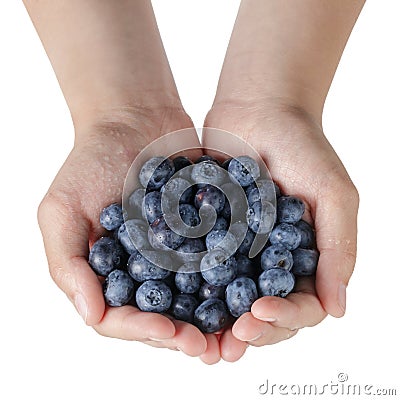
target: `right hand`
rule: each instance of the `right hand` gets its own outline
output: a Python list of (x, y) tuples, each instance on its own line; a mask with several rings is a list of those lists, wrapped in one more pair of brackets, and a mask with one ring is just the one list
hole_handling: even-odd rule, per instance
[[(165, 109), (156, 111), (143, 109), (128, 112), (123, 118), (103, 117), (99, 123), (88, 124), (89, 128), (77, 130), (74, 147), (39, 206), (38, 218), (43, 237), (51, 275), (55, 282), (73, 303), (87, 325), (91, 326), (101, 335), (123, 339), (141, 341), (152, 346), (178, 349), (191, 356), (200, 356), (205, 363), (214, 363), (220, 359), (219, 344), (216, 335), (203, 335), (195, 326), (181, 321), (177, 321), (160, 314), (142, 312), (132, 306), (110, 307), (105, 304), (101, 282), (87, 262), (89, 247), (101, 236), (106, 233), (99, 223), (99, 214), (102, 208), (113, 202), (120, 202), (125, 177), (129, 168), (137, 153), (149, 143), (164, 133), (193, 126), (190, 118), (181, 110)], [(197, 135), (193, 135), (193, 147), (199, 147)]]

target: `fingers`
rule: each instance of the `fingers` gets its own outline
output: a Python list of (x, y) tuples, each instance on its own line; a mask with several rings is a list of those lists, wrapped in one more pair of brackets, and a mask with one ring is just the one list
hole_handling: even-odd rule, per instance
[(96, 275), (87, 263), (89, 230), (91, 225), (82, 215), (77, 213), (69, 204), (68, 199), (62, 201), (48, 193), (40, 205), (38, 212), (38, 219), (43, 238), (51, 276), (55, 282), (74, 304), (81, 316), (88, 325), (98, 324), (104, 314), (105, 306), (101, 285)]
[(233, 335), (240, 340), (247, 342), (254, 346), (260, 346), (268, 344), (274, 344), (292, 337), (296, 334), (299, 329), (308, 326), (313, 326), (325, 319), (326, 313), (315, 293), (313, 277), (299, 278), (296, 286), (295, 291), (285, 298), (281, 298), (272, 296), (266, 296), (259, 299), (252, 305), (251, 312), (243, 314), (235, 323), (232, 329)]
[(326, 194), (320, 195), (317, 201), (315, 216), (317, 244), (320, 254), (316, 277), (316, 290), (323, 306), (328, 313), (336, 318), (344, 315), (346, 307), (346, 288), (355, 266), (356, 254), (358, 197), (357, 191), (351, 183), (343, 181), (341, 187), (336, 190), (328, 190)]
[(275, 344), (285, 340), (287, 340), (293, 337), (298, 333), (299, 329), (292, 330), (285, 328), (278, 328), (270, 326), (266, 326), (263, 333), (258, 339), (248, 342), (251, 346), (260, 347), (262, 346)]
[(274, 326), (292, 329), (296, 329), (314, 326), (322, 321), (326, 316), (326, 312), (323, 307), (315, 292), (314, 285), (314, 278), (310, 277), (298, 278), (296, 285), (295, 292), (289, 294), (286, 298), (282, 298), (271, 296), (266, 296), (259, 299), (253, 303), (251, 311), (252, 315), (257, 319), (262, 321), (269, 322)]
[[(188, 355), (194, 357), (203, 355), (206, 351), (207, 347), (207, 341), (203, 334), (193, 325), (180, 321), (172, 320), (168, 317), (158, 313), (142, 312), (134, 307), (130, 306), (125, 306), (121, 307), (107, 307), (104, 317), (101, 322), (93, 327), (98, 333), (104, 336), (135, 341), (141, 341), (152, 346), (179, 350)], [(217, 358), (211, 353), (212, 347), (207, 356), (210, 361), (212, 361), (212, 357)], [(211, 342), (215, 352), (215, 345)]]
[(235, 338), (243, 343), (248, 343), (254, 346), (261, 346), (269, 344), (274, 344), (287, 339), (293, 336), (297, 333), (297, 329), (293, 330), (287, 328), (275, 327), (268, 322), (264, 322), (256, 318), (249, 312), (242, 315), (235, 323), (232, 328), (232, 332)]
[(217, 335), (213, 334), (205, 334), (205, 337), (207, 341), (207, 346), (206, 351), (202, 354), (200, 355), (200, 359), (206, 364), (211, 365), (216, 363), (220, 361), (221, 357), (220, 352), (220, 344)]
[(128, 305), (120, 307), (107, 307), (102, 320), (92, 327), (99, 333), (104, 336), (129, 340), (134, 340), (143, 341), (147, 340), (164, 341), (173, 338), (176, 333), (176, 329), (174, 323), (168, 318), (160, 314), (154, 313), (146, 313), (140, 311), (136, 308)]
[(247, 343), (240, 340), (235, 337), (232, 332), (232, 328), (228, 328), (222, 335), (220, 339), (220, 345), (221, 357), (226, 361), (230, 362), (234, 362), (240, 359), (244, 354), (247, 348)]
[(175, 332), (174, 336), (169, 339), (163, 341), (164, 345), (169, 348), (174, 347), (186, 354), (190, 356), (195, 357), (202, 355), (206, 351), (207, 347), (207, 341), (203, 334), (193, 325), (182, 321), (172, 320), (175, 327)]

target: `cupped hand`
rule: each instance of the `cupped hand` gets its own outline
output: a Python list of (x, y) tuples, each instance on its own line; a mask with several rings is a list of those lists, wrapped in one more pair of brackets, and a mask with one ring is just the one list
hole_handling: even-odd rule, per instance
[[(105, 304), (100, 280), (87, 263), (89, 247), (101, 236), (106, 234), (99, 222), (99, 211), (111, 202), (120, 202), (125, 177), (130, 166), (136, 155), (149, 143), (163, 134), (192, 126), (191, 120), (182, 110), (165, 110), (139, 110), (119, 112), (117, 116), (104, 116), (95, 123), (77, 129), (75, 146), (59, 172), (40, 205), (38, 213), (39, 224), (42, 232), (51, 275), (58, 286), (64, 291), (86, 323), (102, 335), (129, 340), (136, 340), (158, 347), (176, 348), (191, 356), (202, 356), (203, 361), (210, 363), (218, 361), (220, 357), (218, 341), (215, 335), (204, 335), (194, 326), (159, 314), (142, 312), (132, 306), (110, 307)], [(193, 147), (199, 147), (197, 135), (193, 129)]]
[[(335, 317), (344, 316), (346, 304), (346, 288), (354, 268), (356, 256), (358, 194), (345, 169), (335, 152), (327, 140), (319, 123), (302, 109), (272, 100), (270, 105), (257, 102), (240, 102), (215, 105), (206, 117), (205, 126), (229, 131), (239, 136), (255, 148), (265, 161), (273, 178), (285, 193), (299, 197), (304, 200), (306, 207), (305, 219), (314, 224), (320, 256), (316, 276), (298, 279), (294, 291), (285, 298), (265, 297), (258, 299), (253, 305), (250, 312), (243, 315), (234, 323), (233, 327), (224, 332), (220, 340), (221, 355), (225, 360), (234, 361), (240, 358), (244, 353), (248, 344), (258, 346), (276, 343), (294, 336), (302, 328), (316, 325), (324, 319), (327, 313)], [(203, 133), (203, 145), (207, 147), (207, 135), (211, 133), (205, 129)]]

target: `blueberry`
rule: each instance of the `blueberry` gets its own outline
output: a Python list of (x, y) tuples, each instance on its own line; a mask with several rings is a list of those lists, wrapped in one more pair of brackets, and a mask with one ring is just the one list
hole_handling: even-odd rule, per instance
[(219, 164), (218, 160), (215, 158), (209, 155), (202, 155), (195, 161), (195, 165), (196, 164), (204, 162), (213, 162), (217, 164)]
[(162, 253), (155, 251), (147, 250), (142, 254), (136, 251), (130, 257), (128, 261), (127, 268), (128, 272), (132, 278), (139, 282), (143, 282), (149, 280), (161, 280), (166, 278), (170, 275), (170, 271), (162, 267), (162, 265), (171, 265), (171, 262), (168, 262), (169, 254)]
[(236, 252), (238, 245), (236, 240), (233, 234), (227, 231), (223, 230), (212, 230), (207, 234), (205, 243), (206, 243), (207, 250), (211, 250), (217, 247), (221, 248), (228, 254), (232, 254)]
[(287, 248), (288, 250), (292, 250), (296, 249), (299, 245), (301, 241), (301, 235), (299, 230), (296, 226), (286, 223), (281, 223), (274, 228), (271, 233), (269, 239), (272, 244), (280, 244)]
[(146, 193), (145, 189), (141, 188), (139, 188), (132, 192), (128, 199), (129, 210), (129, 215), (137, 218), (138, 217), (142, 217), (143, 207), (143, 201)]
[(95, 242), (90, 250), (89, 257), (88, 261), (91, 267), (97, 274), (102, 276), (106, 276), (112, 271), (120, 267), (123, 263), (125, 259), (125, 253), (121, 245), (112, 238), (106, 237), (102, 237)]
[(118, 239), (126, 251), (131, 255), (137, 248), (138, 250), (147, 249), (150, 247), (147, 236), (147, 232), (148, 228), (144, 221), (137, 219), (131, 219), (122, 224), (118, 231)]
[(159, 191), (164, 195), (162, 196), (166, 196), (165, 200), (163, 198), (163, 202), (166, 201), (166, 204), (169, 206), (179, 201), (179, 205), (180, 204), (192, 203), (194, 193), (194, 189), (190, 182), (185, 179), (180, 177), (176, 177), (169, 180)]
[(170, 248), (162, 243), (164, 242), (159, 241), (159, 239), (154, 233), (151, 227), (149, 227), (148, 232), (148, 240), (151, 248), (155, 250), (164, 251), (164, 252), (171, 251), (171, 248)]
[(186, 263), (179, 268), (176, 273), (175, 278), (175, 284), (178, 290), (184, 293), (192, 294), (198, 291), (201, 285), (202, 279), (197, 263)]
[[(274, 196), (277, 200), (281, 195), (281, 191), (279, 187), (276, 182), (269, 179), (260, 179), (250, 185), (246, 187), (246, 196), (249, 197), (251, 191), (256, 188), (263, 187), (265, 184), (265, 188), (262, 188), (261, 190), (263, 194), (259, 197), (265, 197), (268, 193), (268, 196), (272, 196), (271, 192), (272, 194), (271, 182), (274, 188)], [(256, 198), (255, 197), (254, 201), (260, 200)], [(255, 195), (255, 191), (253, 195)]]
[(113, 203), (103, 209), (100, 215), (100, 223), (106, 230), (111, 231), (120, 227), (124, 221), (123, 216), (122, 206), (117, 203)]
[(193, 165), (192, 164), (191, 160), (186, 157), (182, 156), (178, 156), (173, 159), (173, 163), (176, 171), (182, 170), (182, 169), (191, 165)]
[(177, 252), (192, 253), (197, 253), (201, 252), (206, 251), (206, 247), (203, 240), (200, 238), (185, 238), (185, 239), (181, 245), (176, 249)]
[(194, 204), (198, 210), (203, 206), (207, 205), (212, 206), (215, 210), (217, 214), (220, 214), (224, 207), (225, 203), (225, 197), (222, 191), (214, 186), (210, 185), (206, 185), (198, 190), (195, 196)]
[(161, 188), (165, 184), (166, 184), (175, 172), (175, 168), (173, 163), (170, 159), (162, 157), (153, 157), (144, 163), (140, 171), (139, 176), (139, 180), (143, 187), (149, 191), (157, 190)]
[(187, 262), (200, 261), (202, 257), (201, 253), (207, 250), (203, 240), (199, 238), (186, 238), (182, 244), (176, 249), (176, 257), (184, 263)]
[(154, 235), (152, 239), (148, 239), (153, 241), (152, 246), (154, 247), (155, 243), (161, 246), (165, 246), (171, 249), (175, 249), (180, 246), (183, 242), (185, 238), (171, 230), (171, 229), (165, 222), (164, 218), (158, 218), (151, 224), (149, 232), (152, 232)]
[(228, 171), (232, 179), (237, 182), (242, 186), (245, 187), (253, 183), (260, 175), (260, 168), (255, 160), (248, 156), (240, 156), (231, 160), (228, 167)]
[(221, 165), (221, 167), (225, 169), (226, 170), (228, 170), (229, 164), (231, 162), (232, 158), (229, 158), (225, 160)]
[(157, 191), (153, 191), (146, 194), (144, 198), (143, 205), (143, 218), (147, 219), (150, 224), (154, 222), (158, 218), (162, 217), (163, 213), (161, 207), (161, 193)]
[(298, 248), (293, 251), (293, 265), (292, 272), (296, 275), (301, 276), (305, 276), (312, 275), (316, 272), (319, 256), (319, 252), (314, 249), (308, 249)]
[(246, 215), (249, 228), (255, 233), (264, 234), (268, 234), (272, 229), (274, 225), (275, 221), (276, 214), (275, 207), (270, 202), (266, 201), (257, 201), (250, 205)]
[(224, 174), (224, 171), (219, 165), (212, 161), (204, 161), (194, 165), (192, 169), (191, 176), (192, 181), (198, 184), (211, 184), (216, 186), (220, 186), (224, 181), (226, 172)]
[[(252, 190), (257, 188), (256, 182), (255, 181), (249, 185), (245, 187), (245, 193), (247, 198), (249, 197), (250, 193)], [(253, 200), (256, 201), (260, 200), (260, 198), (259, 198), (255, 199)]]
[(256, 185), (252, 186), (251, 190), (246, 189), (246, 193), (249, 205), (252, 205), (254, 202), (263, 200), (264, 201), (268, 201), (274, 204), (276, 200), (276, 196), (274, 182), (271, 180), (265, 179), (261, 179), (263, 180), (258, 180)]
[(201, 303), (196, 309), (194, 315), (194, 323), (202, 332), (207, 333), (213, 333), (218, 331), (222, 329), (226, 326), (229, 321), (229, 315), (228, 310), (223, 300), (217, 299), (208, 299)]
[(190, 236), (190, 229), (200, 224), (200, 219), (198, 211), (195, 207), (189, 204), (180, 204), (179, 207), (179, 215), (174, 214), (172, 211), (164, 214), (165, 218), (168, 217), (167, 221), (169, 226), (175, 233), (180, 235), (184, 237)]
[(200, 301), (203, 301), (209, 299), (214, 299), (218, 298), (220, 299), (224, 299), (225, 295), (225, 290), (226, 286), (218, 286), (212, 285), (207, 282), (204, 282), (201, 286), (199, 290), (198, 296)]
[(242, 254), (236, 253), (235, 257), (237, 264), (237, 276), (241, 276), (254, 277), (256, 271), (255, 267), (250, 259), (246, 256)]
[(258, 297), (256, 285), (251, 278), (242, 276), (237, 278), (228, 285), (226, 289), (226, 302), (229, 310), (231, 314), (235, 317), (239, 317), (243, 314), (250, 311), (251, 306)]
[(200, 224), (200, 218), (197, 209), (193, 206), (189, 204), (182, 204), (180, 205), (179, 206), (179, 210), (180, 216), (182, 220), (187, 226), (192, 227), (196, 226)]
[(212, 229), (213, 230), (223, 230), (227, 231), (229, 226), (228, 221), (223, 217), (218, 217)]
[(204, 279), (209, 283), (216, 286), (223, 286), (228, 284), (236, 277), (237, 271), (237, 265), (236, 260), (233, 256), (227, 257), (226, 253), (221, 249), (217, 247), (210, 251), (202, 258), (200, 266), (201, 273)]
[(294, 225), (299, 229), (301, 236), (301, 241), (299, 247), (304, 248), (314, 248), (316, 247), (315, 234), (314, 230), (306, 221), (302, 220), (300, 220)]
[(172, 293), (170, 288), (167, 284), (160, 280), (150, 280), (144, 282), (139, 287), (136, 292), (136, 302), (138, 307), (141, 311), (162, 313), (168, 310), (172, 302)]
[(280, 268), (288, 270), (291, 270), (293, 263), (293, 259), (292, 255), (290, 251), (280, 244), (275, 244), (265, 248), (261, 255), (261, 266), (263, 270), (266, 270), (274, 268)]
[(246, 231), (244, 238), (240, 244), (240, 245), (237, 250), (238, 253), (248, 256), (253, 242), (255, 237), (255, 233), (251, 230), (248, 227), (246, 223), (238, 222), (232, 225), (230, 229), (233, 235), (237, 238), (242, 237), (244, 231), (245, 233)]
[(225, 201), (225, 204), (223, 209), (221, 213), (222, 217), (225, 219), (230, 221), (231, 219), (231, 207), (228, 201)]
[(184, 321), (190, 323), (194, 322), (193, 321), (195, 309), (198, 307), (198, 301), (193, 295), (187, 294), (179, 294), (174, 297), (171, 305), (170, 312), (175, 319)]
[(260, 192), (257, 187), (255, 187), (250, 190), (251, 191), (246, 192), (249, 206), (250, 205), (254, 204), (253, 203), (261, 201), (261, 197)]
[[(231, 211), (234, 210), (236, 220), (231, 222), (237, 222), (238, 217), (240, 219), (244, 219), (248, 206), (245, 194), (242, 187), (236, 183), (229, 182), (221, 185), (221, 190), (225, 195), (227, 199), (225, 202), (225, 205), (221, 213), (222, 216), (229, 221), (231, 221), (232, 213)], [(229, 203), (228, 198), (230, 201)]]
[(277, 202), (277, 218), (278, 222), (293, 223), (293, 224), (299, 221), (303, 215), (305, 210), (305, 206), (303, 201), (293, 196), (281, 196)]
[(260, 293), (263, 296), (274, 296), (285, 297), (292, 291), (294, 287), (295, 281), (293, 274), (289, 271), (284, 269), (279, 268), (275, 268), (264, 271), (259, 277), (258, 281)]
[(103, 291), (105, 299), (107, 304), (111, 306), (121, 306), (125, 305), (130, 301), (133, 296), (134, 290), (134, 282), (127, 272), (120, 270), (116, 269), (111, 272), (106, 278), (103, 285)]

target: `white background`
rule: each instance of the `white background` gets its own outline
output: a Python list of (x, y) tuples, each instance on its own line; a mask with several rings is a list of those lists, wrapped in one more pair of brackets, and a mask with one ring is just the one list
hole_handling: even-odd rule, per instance
[[(251, 399), (261, 398), (256, 389), (267, 379), (272, 383), (308, 383), (329, 384), (341, 372), (347, 373), (351, 383), (373, 384), (382, 387), (397, 387), (400, 395), (398, 364), (399, 356), (399, 235), (400, 229), (399, 182), (399, 120), (400, 60), (398, 55), (400, 32), (398, 0), (371, 0), (366, 4), (345, 51), (330, 92), (324, 114), (324, 126), (326, 133), (360, 191), (361, 203), (359, 218), (359, 254), (356, 268), (348, 292), (348, 312), (342, 320), (328, 318), (317, 327), (305, 329), (290, 341), (262, 348), (250, 348), (242, 360), (233, 364), (221, 362), (213, 366), (207, 366), (178, 352), (150, 348), (142, 344), (100, 337), (90, 328), (85, 326), (69, 301), (51, 281), (36, 219), (37, 206), (73, 144), (73, 129), (67, 108), (48, 60), (21, 2), (1, 0), (0, 5), (0, 86), (1, 172), (0, 220), (1, 224), (0, 327), (0, 399), (136, 399), (145, 396), (152, 398)], [(156, 0), (154, 4), (164, 42), (184, 105), (198, 127), (212, 102), (220, 69), (239, 2), (235, 0), (172, 1)]]

